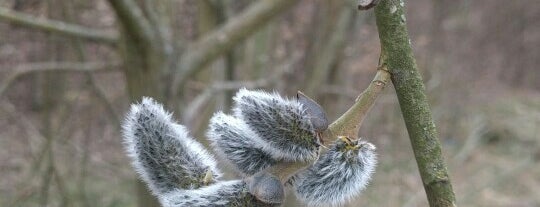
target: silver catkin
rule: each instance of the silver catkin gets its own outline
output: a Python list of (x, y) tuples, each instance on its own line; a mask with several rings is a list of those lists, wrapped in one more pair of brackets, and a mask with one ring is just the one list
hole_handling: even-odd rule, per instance
[(190, 137), (185, 127), (174, 122), (171, 117), (171, 114), (165, 111), (161, 105), (150, 98), (146, 97), (140, 103), (132, 105), (130, 110), (123, 124), (123, 129), (124, 145), (128, 155), (130, 156), (134, 167), (142, 179), (146, 182), (153, 193), (157, 195), (176, 189), (194, 189), (200, 187), (205, 184), (205, 177), (209, 171), (212, 176), (211, 181), (215, 181), (221, 174), (217, 167), (214, 158), (197, 142)]
[(292, 161), (304, 161), (316, 159), (317, 155), (319, 143), (312, 125), (309, 116), (301, 103), (296, 100), (290, 100), (282, 97), (276, 93), (269, 93), (262, 91), (253, 91), (245, 89), (240, 89), (238, 93), (233, 98), (235, 102), (233, 109), (235, 116), (242, 119), (248, 124), (250, 128), (258, 134), (260, 139), (254, 139), (259, 146), (266, 152), (270, 154), (276, 159), (282, 159)]
[(338, 140), (330, 147), (329, 151), (324, 154), (310, 167), (296, 176), (293, 183), (297, 197), (310, 206), (340, 206), (359, 194), (368, 184), (375, 169), (377, 161), (375, 152), (375, 148), (372, 144), (357, 140), (349, 141)]
[(242, 120), (232, 116), (224, 114), (223, 112), (216, 112), (210, 120), (207, 136), (215, 150), (229, 161), (237, 169), (242, 173), (246, 175), (252, 175), (278, 162), (267, 153), (265, 153), (260, 147), (256, 146), (255, 140), (260, 139), (256, 133)]

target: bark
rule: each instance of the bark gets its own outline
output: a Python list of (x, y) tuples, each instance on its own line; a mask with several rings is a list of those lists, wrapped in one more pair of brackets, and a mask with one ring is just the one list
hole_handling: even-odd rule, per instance
[(383, 66), (387, 67), (391, 74), (391, 78), (397, 93), (400, 106), (410, 139), (420, 173), (428, 199), (431, 206), (455, 206), (455, 197), (447, 170), (446, 165), (442, 156), (441, 147), (431, 113), (427, 98), (425, 92), (425, 87), (414, 58), (408, 33), (406, 26), (404, 0), (383, 0), (375, 8), (376, 19), (381, 45), (382, 58), (381, 59)]

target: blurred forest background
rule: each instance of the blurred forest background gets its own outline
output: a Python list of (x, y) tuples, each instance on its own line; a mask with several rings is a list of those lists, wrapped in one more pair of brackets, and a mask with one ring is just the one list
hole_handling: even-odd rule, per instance
[[(227, 110), (231, 103), (230, 97), (239, 87), (264, 88), (292, 96), (298, 89), (321, 102), (332, 120), (342, 114), (371, 80), (376, 71), (380, 49), (373, 10), (358, 12), (353, 4), (327, 0), (282, 1), (248, 32), (219, 30), (222, 25), (258, 17), (248, 16), (237, 17), (255, 5), (270, 1), (226, 0), (184, 0), (136, 1), (143, 12), (133, 16), (127, 0), (0, 0), (0, 175), (0, 206), (136, 206), (138, 201), (136, 176), (122, 148), (119, 125), (131, 102), (141, 95), (153, 95), (165, 102), (178, 120), (187, 126), (203, 143), (208, 118), (217, 110)], [(540, 206), (540, 23), (540, 5), (537, 0), (506, 1), (436, 0), (407, 1), (407, 22), (418, 65), (422, 72), (459, 206)], [(349, 206), (427, 206), (425, 195), (394, 91), (388, 86), (364, 122), (360, 134), (378, 146), (380, 161), (374, 180), (364, 193)], [(30, 15), (21, 17), (57, 20), (71, 25), (59, 25), (64, 29), (77, 24), (78, 34), (20, 22), (13, 18), (14, 11)], [(146, 17), (146, 24), (136, 23), (141, 15)]]

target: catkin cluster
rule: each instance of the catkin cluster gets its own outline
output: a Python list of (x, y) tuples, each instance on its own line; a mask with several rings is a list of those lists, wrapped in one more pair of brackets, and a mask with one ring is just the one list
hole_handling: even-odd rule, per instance
[[(132, 105), (123, 125), (124, 145), (135, 169), (164, 207), (197, 206), (280, 206), (285, 197), (284, 188), (288, 187), (293, 188), (297, 197), (310, 206), (335, 206), (342, 205), (355, 196), (367, 185), (376, 164), (375, 147), (367, 142), (341, 137), (335, 141), (325, 153), (319, 154), (321, 144), (320, 135), (329, 125), (323, 110), (317, 103), (300, 93), (293, 99), (285, 98), (276, 93), (241, 89), (234, 97), (233, 114), (215, 113), (211, 119), (206, 135), (214, 151), (236, 169), (243, 179), (235, 180), (223, 180), (214, 156), (192, 137), (184, 126), (177, 124), (161, 105), (150, 98), (143, 98), (141, 102)], [(292, 176), (287, 182), (281, 180), (266, 171), (280, 162), (310, 162), (314, 164)]]

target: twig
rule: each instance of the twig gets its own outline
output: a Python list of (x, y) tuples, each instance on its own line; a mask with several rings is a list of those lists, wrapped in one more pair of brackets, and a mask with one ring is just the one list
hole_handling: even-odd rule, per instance
[(35, 63), (27, 64), (16, 66), (12, 73), (6, 77), (8, 78), (3, 79), (0, 88), (0, 98), (11, 85), (19, 78), (23, 76), (31, 73), (42, 72), (104, 72), (113, 71), (119, 68), (120, 63), (116, 62), (106, 63), (99, 63), (91, 62), (87, 63), (71, 62), (44, 62), (42, 63)]
[(97, 96), (95, 97), (98, 101), (98, 103), (103, 104), (108, 115), (112, 120), (111, 120), (116, 129), (120, 129), (120, 125), (121, 121), (120, 117), (116, 112), (113, 106), (113, 105), (112, 101), (108, 98), (104, 90), (103, 90), (99, 87), (95, 78), (92, 74), (87, 74), (88, 79), (91, 89), (94, 93)]
[(235, 44), (244, 39), (271, 20), (271, 19), (282, 11), (299, 1), (297, 0), (262, 0), (254, 3), (244, 11), (224, 24), (222, 27), (206, 35), (196, 42), (187, 47), (186, 52), (180, 59), (171, 88), (171, 95), (176, 95), (181, 88), (185, 80), (201, 68), (202, 68), (225, 52), (231, 49)]
[(89, 40), (109, 44), (116, 44), (118, 39), (118, 35), (113, 33), (103, 31), (74, 24), (67, 23), (55, 20), (46, 19), (42, 18), (37, 18), (30, 15), (14, 11), (4, 8), (0, 7), (0, 21), (8, 22), (16, 25), (28, 27), (37, 29), (48, 32), (52, 32), (61, 35)]
[(371, 83), (357, 99), (354, 105), (349, 108), (344, 114), (330, 125), (329, 128), (323, 137), (325, 143), (329, 143), (334, 140), (338, 136), (347, 136), (353, 138), (358, 138), (358, 130), (363, 120), (375, 102), (380, 93), (388, 83), (390, 79), (390, 73), (387, 71), (385, 66), (381, 66), (378, 70), (376, 75)]
[[(5, 112), (12, 118), (14, 119), (16, 123), (20, 126), (30, 139), (35, 138), (40, 140), (44, 140), (46, 139), (43, 135), (38, 129), (23, 113), (19, 112), (13, 104), (6, 100), (0, 102), (0, 105)], [(31, 143), (31, 141), (28, 142)]]

